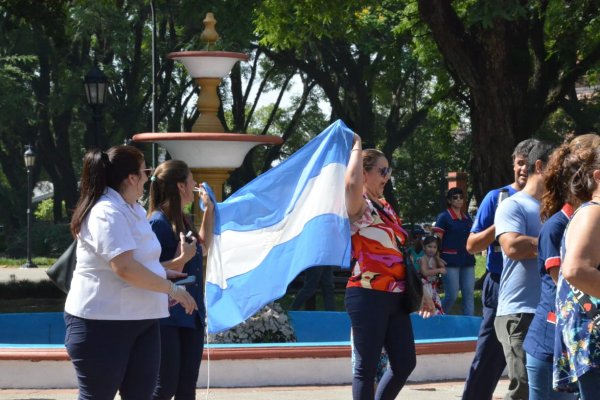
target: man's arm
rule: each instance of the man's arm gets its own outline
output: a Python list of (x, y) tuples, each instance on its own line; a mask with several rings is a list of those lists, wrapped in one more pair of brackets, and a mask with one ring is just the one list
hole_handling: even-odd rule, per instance
[(480, 232), (471, 232), (468, 237), (466, 246), (466, 250), (471, 254), (479, 253), (486, 249), (493, 242), (495, 238), (495, 225), (493, 224), (486, 229)]
[(529, 236), (514, 232), (507, 232), (500, 235), (498, 239), (503, 251), (510, 259), (517, 260), (536, 258), (537, 254), (538, 238)]

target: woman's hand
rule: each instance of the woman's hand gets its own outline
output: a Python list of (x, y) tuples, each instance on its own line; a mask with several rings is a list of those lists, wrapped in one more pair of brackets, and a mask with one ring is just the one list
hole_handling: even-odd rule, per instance
[(206, 208), (206, 212), (212, 212), (214, 209), (214, 205), (210, 198), (210, 197), (207, 192), (202, 186), (200, 186), (201, 190), (200, 189), (198, 193), (200, 199)]
[(174, 270), (170, 269), (166, 269), (166, 278), (170, 280), (180, 279), (183, 278), (187, 277), (188, 274), (183, 272), (181, 272)]
[(169, 293), (170, 299), (175, 301), (175, 302), (180, 304), (184, 309), (187, 314), (192, 314), (194, 310), (197, 310), (197, 305), (195, 301), (191, 295), (187, 291), (183, 286), (179, 286), (172, 283), (171, 289)]
[(183, 264), (187, 263), (190, 260), (196, 255), (197, 250), (196, 245), (197, 241), (194, 236), (190, 236), (189, 239), (192, 240), (188, 243), (184, 234), (180, 231), (180, 244), (177, 250), (175, 257), (181, 256), (183, 260)]
[(429, 318), (430, 316), (434, 315), (436, 310), (430, 293), (426, 290), (423, 291), (423, 296), (421, 308), (418, 313), (421, 317), (425, 318)]

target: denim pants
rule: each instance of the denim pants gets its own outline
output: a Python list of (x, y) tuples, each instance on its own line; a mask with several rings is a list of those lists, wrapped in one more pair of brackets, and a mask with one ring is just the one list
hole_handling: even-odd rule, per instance
[(527, 370), (525, 366), (526, 362), (526, 357), (523, 348), (523, 343), (534, 315), (531, 313), (519, 313), (510, 315), (496, 316), (494, 325), (498, 339), (502, 345), (508, 369), (509, 383), (508, 391), (505, 396), (505, 400), (515, 400), (528, 399), (529, 394)]
[(594, 400), (599, 398), (600, 394), (600, 369), (594, 368), (587, 372), (583, 375), (578, 378), (579, 394), (579, 400)]
[(79, 400), (113, 400), (118, 390), (122, 400), (147, 400), (151, 398), (159, 369), (160, 355), (160, 336), (158, 320), (91, 320), (81, 318), (65, 313), (64, 317), (66, 326), (65, 345), (76, 372), (79, 389)]
[(474, 266), (468, 266), (464, 267), (446, 267), (447, 274), (442, 277), (444, 288), (444, 298), (442, 301), (442, 308), (445, 313), (449, 313), (457, 298), (459, 287), (462, 294), (462, 309), (463, 315), (474, 315), (474, 286), (475, 282), (474, 271)]
[(480, 326), (475, 354), (467, 378), (462, 396), (462, 400), (491, 400), (498, 382), (506, 366), (506, 363), (501, 343), (499, 342), (495, 331), (494, 324), (497, 308), (500, 274), (488, 273), (484, 281), (482, 293), (483, 319)]
[(326, 311), (335, 311), (335, 302), (333, 276), (333, 268), (329, 266), (317, 266), (308, 269), (304, 272), (305, 278), (303, 286), (297, 294), (291, 306), (291, 310), (297, 310), (301, 308), (308, 299), (312, 297), (320, 286), (322, 292), (324, 303), (324, 307)]
[[(352, 386), (353, 400), (391, 400), (396, 398), (416, 364), (416, 356), (412, 326), (410, 317), (402, 308), (403, 295), (399, 293), (394, 293), (362, 288), (347, 288), (345, 299), (346, 308), (350, 317), (354, 341), (356, 361)], [(376, 394), (374, 391), (374, 382), (382, 347), (387, 351), (390, 366), (379, 383)]]
[(529, 392), (529, 400), (576, 400), (577, 396), (571, 393), (559, 392), (553, 390), (553, 361), (540, 360), (526, 352), (526, 366), (528, 378)]
[(194, 400), (204, 344), (204, 329), (200, 325), (199, 329), (160, 325), (161, 341), (161, 358), (159, 375), (153, 397), (154, 400), (167, 400), (175, 396), (175, 400)]

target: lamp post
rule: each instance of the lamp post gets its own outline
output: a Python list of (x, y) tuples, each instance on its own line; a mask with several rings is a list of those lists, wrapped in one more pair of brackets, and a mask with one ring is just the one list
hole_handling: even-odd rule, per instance
[(108, 85), (108, 79), (95, 63), (91, 70), (84, 76), (84, 84), (87, 101), (91, 107), (93, 112), (94, 128), (94, 139), (93, 146), (97, 148), (101, 147), (99, 139), (100, 138), (101, 122), (101, 110), (105, 103)]
[(31, 237), (32, 207), (32, 182), (33, 178), (32, 176), (33, 168), (35, 164), (36, 155), (32, 148), (32, 145), (28, 145), (26, 150), (24, 153), (24, 160), (27, 172), (27, 262), (20, 268), (37, 268), (37, 265), (32, 262), (31, 255), (32, 242)]

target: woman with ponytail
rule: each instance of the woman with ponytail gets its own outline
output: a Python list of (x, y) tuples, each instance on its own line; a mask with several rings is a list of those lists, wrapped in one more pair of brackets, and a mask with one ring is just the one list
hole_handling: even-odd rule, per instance
[[(214, 206), (205, 191), (201, 190), (201, 198), (206, 208), (199, 233), (183, 211), (185, 207), (193, 202), (196, 183), (186, 163), (178, 160), (170, 160), (160, 164), (151, 178), (150, 191), (149, 222), (161, 245), (160, 260), (165, 262), (167, 268), (181, 272), (195, 278), (195, 282), (185, 286), (187, 290), (197, 302), (199, 308), (191, 314), (186, 314), (183, 307), (176, 305), (170, 308), (170, 317), (160, 320), (161, 344), (161, 358), (160, 371), (153, 396), (154, 400), (171, 399), (174, 395), (176, 400), (195, 400), (195, 392), (203, 350), (205, 317), (203, 287), (203, 278), (202, 257), (211, 241), (214, 219)], [(188, 243), (185, 236), (186, 232), (191, 232)]]
[(150, 399), (158, 373), (160, 352), (159, 319), (168, 316), (168, 297), (182, 305), (186, 312), (191, 314), (197, 307), (193, 298), (184, 290), (166, 279), (167, 273), (159, 261), (161, 248), (146, 218), (145, 210), (137, 202), (152, 171), (146, 167), (142, 152), (133, 146), (114, 146), (105, 153), (98, 150), (90, 151), (85, 155), (81, 180), (80, 196), (71, 223), (72, 234), (77, 238), (77, 263), (65, 305), (65, 320), (66, 326), (65, 345), (76, 371), (79, 388), (79, 399), (113, 399), (118, 391), (123, 400)]

